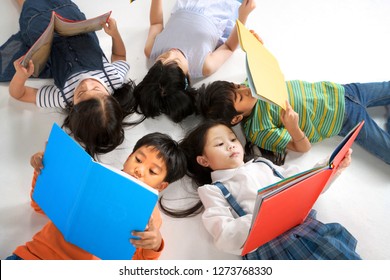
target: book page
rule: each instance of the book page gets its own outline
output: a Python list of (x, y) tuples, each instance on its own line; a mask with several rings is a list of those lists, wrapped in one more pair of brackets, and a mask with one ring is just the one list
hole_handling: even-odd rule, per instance
[(285, 101), (288, 100), (288, 94), (283, 74), (276, 59), (250, 31), (237, 19), (237, 29), (241, 48), (246, 52), (247, 58), (247, 74), (252, 78), (248, 80), (251, 85), (252, 94), (258, 98), (279, 106), (285, 110)]
[(60, 16), (59, 14), (55, 14), (54, 24), (55, 30), (59, 35), (64, 36), (72, 36), (80, 34), (85, 33), (96, 31), (102, 29), (102, 23), (106, 23), (111, 15), (111, 11), (97, 17), (88, 19), (81, 21), (75, 21), (69, 20)]
[(48, 26), (44, 32), (29, 50), (26, 54), (24, 58), (21, 63), (23, 67), (27, 67), (30, 60), (32, 60), (34, 65), (34, 71), (33, 76), (38, 77), (41, 72), (44, 68), (49, 57), (51, 49), (53, 39), (54, 35), (54, 15), (51, 19)]

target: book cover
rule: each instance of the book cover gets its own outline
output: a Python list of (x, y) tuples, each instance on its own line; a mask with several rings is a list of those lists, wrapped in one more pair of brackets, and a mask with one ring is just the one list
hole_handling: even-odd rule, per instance
[(144, 230), (156, 205), (158, 197), (158, 191), (125, 173), (95, 161), (85, 152), (83, 148), (56, 124), (53, 124), (44, 155), (43, 162), (44, 167), (36, 182), (33, 198), (49, 218), (63, 234), (65, 240), (81, 248), (102, 259), (120, 260), (125, 259), (131, 259), (135, 251), (135, 247), (129, 242), (132, 230), (139, 231)]
[(239, 40), (242, 50), (246, 52), (246, 70), (248, 79), (248, 83), (253, 96), (262, 100), (281, 107), (281, 108), (285, 109), (286, 104), (285, 103), (288, 98), (288, 94), (283, 73), (280, 69), (278, 62), (274, 56), (263, 45), (238, 19), (236, 23)]
[(33, 76), (37, 78), (44, 68), (49, 57), (55, 32), (62, 36), (73, 36), (84, 33), (93, 32), (102, 29), (101, 23), (107, 22), (112, 12), (110, 11), (97, 17), (79, 21), (70, 20), (63, 17), (53, 11), (51, 19), (46, 29), (38, 39), (28, 51), (21, 63), (24, 67), (28, 67), (28, 62), (32, 59), (34, 66), (34, 71)]
[(361, 121), (342, 140), (332, 153), (326, 165), (313, 168), (282, 180), (265, 188), (259, 189), (252, 218), (252, 225), (247, 239), (242, 251), (242, 256), (257, 248), (304, 221), (321, 193), (332, 178), (336, 171), (338, 166), (353, 143), (365, 122)]

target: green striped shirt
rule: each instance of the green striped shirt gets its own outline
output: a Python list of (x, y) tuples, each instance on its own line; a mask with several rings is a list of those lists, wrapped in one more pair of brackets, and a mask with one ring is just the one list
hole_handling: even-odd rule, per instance
[[(286, 84), (290, 103), (295, 112), (299, 114), (299, 126), (305, 133), (311, 143), (315, 143), (327, 138), (338, 134), (341, 129), (344, 117), (345, 106), (344, 91), (344, 86), (329, 82), (324, 82), (310, 83), (302, 81), (288, 81)], [(278, 106), (270, 104), (261, 100), (258, 100), (250, 116), (246, 120), (244, 124), (244, 130), (247, 138), (252, 142), (265, 149), (280, 152), (284, 151), (287, 145), (291, 141), (291, 137), (282, 124), (280, 117), (282, 109)]]

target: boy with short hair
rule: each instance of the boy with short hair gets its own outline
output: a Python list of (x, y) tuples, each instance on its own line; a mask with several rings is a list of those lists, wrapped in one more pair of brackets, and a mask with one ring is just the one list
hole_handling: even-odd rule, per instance
[[(183, 152), (175, 140), (165, 134), (156, 132), (144, 136), (137, 142), (132, 152), (124, 164), (123, 171), (161, 192), (164, 189), (171, 183), (179, 179), (184, 176), (186, 169), (186, 160)], [(32, 240), (16, 248), (12, 255), (6, 258), (10, 260), (17, 260), (21, 259), (32, 260), (42, 259), (51, 260), (63, 260), (70, 259), (77, 260), (82, 259), (86, 260), (99, 259), (86, 251), (66, 241), (61, 233), (50, 220), (40, 231), (33, 236)], [(137, 248), (133, 258), (137, 260), (152, 259), (158, 259), (164, 247), (164, 242), (159, 229), (160, 229), (162, 220), (157, 206), (153, 212), (146, 229), (142, 232), (132, 232), (131, 234), (141, 239), (130, 239), (130, 242)], [(32, 185), (31, 198), (34, 191), (36, 180), (43, 166), (42, 164), (43, 152), (38, 152), (32, 156), (30, 162), (34, 170)], [(31, 205), (36, 212), (44, 214), (38, 205), (32, 200)]]
[(240, 85), (224, 81), (216, 81), (207, 85), (203, 85), (198, 91), (198, 110), (205, 118), (220, 120), (232, 126), (243, 121), (244, 131), (247, 139), (259, 147), (267, 150), (281, 153), (288, 149), (299, 152), (307, 152), (311, 147), (311, 143), (315, 143), (335, 135), (345, 136), (361, 119), (366, 121), (355, 141), (368, 151), (390, 165), (390, 136), (389, 132), (390, 122), (390, 114), (387, 118), (387, 131), (383, 130), (371, 117), (367, 112), (367, 108), (377, 106), (386, 106), (390, 104), (390, 82), (340, 84), (329, 82), (322, 82), (312, 83), (301, 81), (287, 81), (288, 100), (286, 100), (286, 110), (253, 97), (250, 89), (246, 83)]

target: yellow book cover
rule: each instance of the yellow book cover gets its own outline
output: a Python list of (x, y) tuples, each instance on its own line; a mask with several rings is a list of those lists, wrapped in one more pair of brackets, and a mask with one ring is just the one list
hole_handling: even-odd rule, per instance
[(237, 31), (241, 48), (246, 52), (246, 67), (249, 85), (253, 96), (275, 105), (277, 105), (284, 109), (286, 105), (285, 103), (288, 99), (288, 95), (284, 77), (277, 60), (249, 30), (237, 19)]

